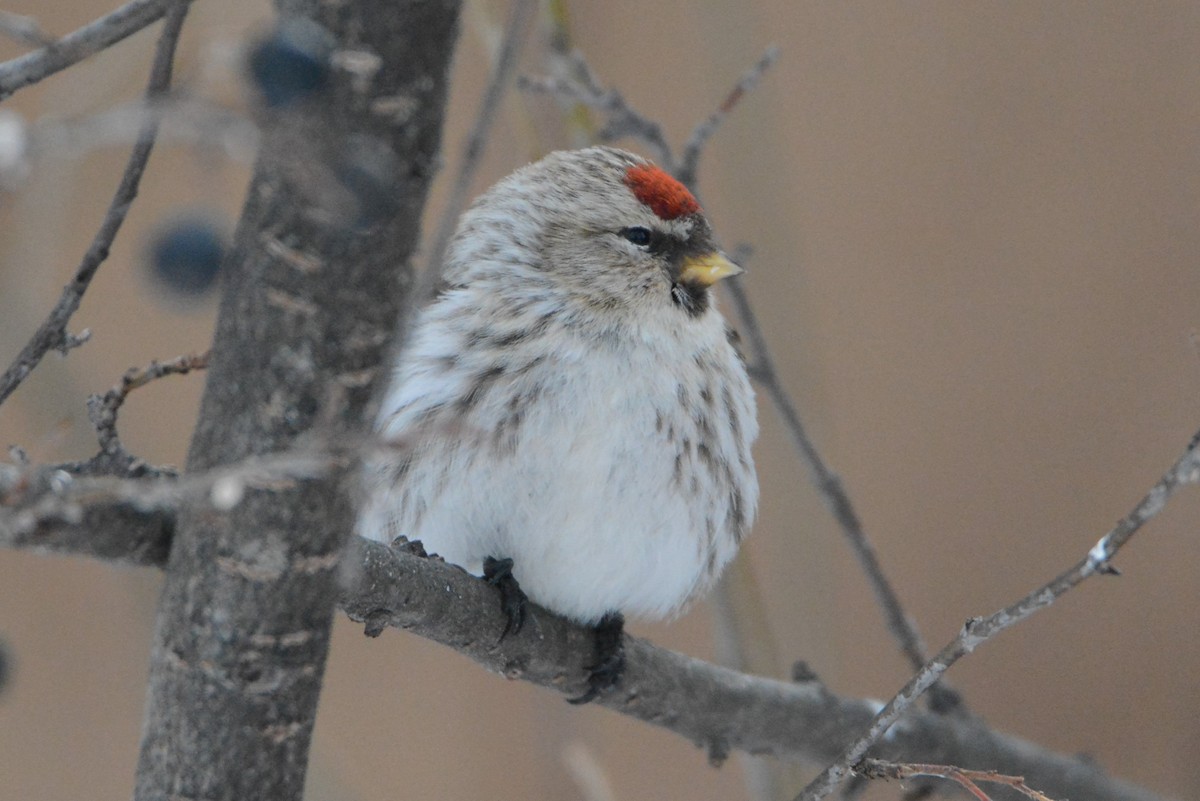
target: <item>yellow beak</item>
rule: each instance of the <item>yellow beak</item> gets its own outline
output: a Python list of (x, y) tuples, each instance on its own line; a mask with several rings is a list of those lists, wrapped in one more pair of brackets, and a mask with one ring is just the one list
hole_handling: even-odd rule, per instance
[(719, 251), (699, 256), (694, 256), (684, 259), (681, 266), (680, 281), (684, 283), (695, 283), (705, 286), (710, 286), (721, 279), (737, 275), (745, 270), (733, 263), (723, 254)]

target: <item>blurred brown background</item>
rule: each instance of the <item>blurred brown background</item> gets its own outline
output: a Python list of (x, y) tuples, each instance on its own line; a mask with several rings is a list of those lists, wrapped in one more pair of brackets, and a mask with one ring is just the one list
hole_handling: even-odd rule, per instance
[[(1174, 461), (1200, 420), (1200, 358), (1194, 332), (1200, 318), (1200, 6), (1192, 2), (800, 3), (784, 0), (643, 3), (611, 0), (571, 5), (573, 31), (597, 72), (681, 141), (770, 42), (782, 47), (781, 62), (713, 140), (700, 175), (705, 204), (725, 241), (756, 245), (747, 283), (806, 422), (852, 494), (900, 593), (931, 644), (943, 644), (966, 619), (1013, 600), (1080, 557)], [(689, 742), (599, 709), (571, 709), (557, 696), (490, 675), (450, 651), (393, 631), (376, 641), (339, 619), (316, 736), (310, 795), (314, 799), (583, 799), (565, 763), (595, 760), (620, 798), (745, 798), (737, 760), (716, 772)], [(1199, 491), (1185, 491), (1117, 560), (1125, 577), (1092, 581), (1054, 607), (981, 649), (949, 674), (973, 708), (997, 726), (1063, 752), (1086, 752), (1112, 772), (1174, 797), (1195, 797), (1200, 786), (1200, 584)], [(0, 799), (125, 798), (132, 788), (157, 575), (79, 560), (0, 551), (0, 634), (17, 658), (12, 686), (0, 696)], [(178, 143), (155, 152), (140, 200), (72, 327), (91, 327), (94, 341), (63, 359), (53, 355), (0, 412), (0, 444), (21, 443), (39, 462), (88, 456), (95, 447), (83, 407), (86, 394), (107, 389), (127, 367), (207, 347), (214, 303), (185, 305), (156, 293), (139, 260), (154, 226), (181, 209), (214, 208), (233, 225), (248, 168)], [(803, 657), (837, 692), (887, 698), (908, 676), (855, 563), (792, 453), (771, 407), (763, 404), (758, 463), (764, 489), (760, 522), (743, 555), (757, 577), (780, 665)], [(54, 301), (103, 215), (128, 151), (126, 144), (46, 153), (18, 192), (0, 197), (0, 358), (6, 365)], [(144, 82), (154, 35), (146, 33), (5, 103), (32, 119), (78, 120), (136, 97)], [(236, 48), (270, 12), (265, 4), (200, 0), (186, 29), (178, 76), (198, 95), (237, 105)], [(170, 378), (136, 394), (121, 417), (130, 450), (155, 461), (182, 462), (202, 378)], [(474, 1), (466, 12), (446, 141), (448, 169), (455, 169), (507, 4)], [(567, 144), (547, 99), (511, 96), (490, 145), (479, 188), (546, 149)], [(15, 0), (5, 10), (34, 15), (60, 35), (115, 6), (98, 0)], [(632, 630), (695, 656), (712, 655), (710, 612), (703, 604), (679, 621)], [(524, 61), (527, 75), (542, 72), (545, 35), (535, 31)], [(23, 52), (4, 42), (0, 58)]]

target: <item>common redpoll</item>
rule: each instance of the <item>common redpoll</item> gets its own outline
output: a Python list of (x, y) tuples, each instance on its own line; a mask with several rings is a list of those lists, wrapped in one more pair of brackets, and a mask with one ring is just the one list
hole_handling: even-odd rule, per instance
[(673, 614), (712, 585), (753, 521), (759, 494), (750, 450), (758, 431), (753, 391), (711, 293), (716, 280), (742, 272), (717, 249), (709, 223), (692, 194), (666, 172), (634, 154), (607, 147), (558, 152), (518, 170), (484, 193), (464, 215), (448, 250), (442, 290), (419, 315), (401, 356), (377, 426), (396, 454), (372, 466), (370, 494), (360, 523), (363, 535), (387, 542), (401, 535), (477, 574), (483, 574), (506, 591), (511, 629), (520, 628), (522, 613), (513, 579), (533, 602), (578, 622), (598, 626), (599, 660), (586, 701), (615, 679), (613, 643), (619, 643), (621, 612), (650, 619)]

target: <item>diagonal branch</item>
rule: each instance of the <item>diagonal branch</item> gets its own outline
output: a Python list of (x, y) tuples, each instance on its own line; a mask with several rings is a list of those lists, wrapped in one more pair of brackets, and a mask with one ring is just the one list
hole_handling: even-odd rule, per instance
[(493, 122), (516, 67), (517, 62), (536, 3), (531, 0), (517, 0), (514, 4), (474, 122), (468, 136), (460, 166), (452, 187), (449, 199), (439, 221), (424, 274), (412, 300), (416, 306), (423, 303), (440, 279), (448, 246), (467, 201), (467, 196), (481, 160)]
[(716, 110), (694, 128), (692, 133), (685, 145), (678, 165), (674, 172), (676, 178), (694, 190), (697, 181), (699, 161), (708, 142), (729, 114), (747, 93), (754, 89), (762, 77), (774, 64), (778, 59), (780, 50), (775, 46), (770, 46), (750, 69), (746, 71)]
[[(810, 471), (812, 482), (849, 542), (877, 598), (889, 630), (914, 669), (923, 665), (927, 657), (927, 648), (915, 624), (905, 611), (898, 595), (885, 574), (877, 554), (839, 477), (827, 464), (811, 439), (791, 397), (780, 377), (760, 323), (741, 281), (736, 278), (727, 282), (727, 289), (741, 324), (740, 332), (748, 344), (750, 352), (749, 373), (770, 398), (792, 440), (794, 448)], [(948, 707), (956, 705), (951, 691), (945, 690), (935, 706)]]
[[(70, 282), (64, 288), (58, 302), (13, 362), (0, 377), (0, 405), (17, 388), (50, 350), (57, 349), (65, 351), (82, 343), (87, 338), (86, 334), (76, 337), (67, 333), (67, 325), (79, 306), (99, 267), (108, 257), (110, 248), (124, 222), (135, 198), (159, 129), (159, 116), (147, 115), (119, 184), (101, 225)], [(146, 93), (147, 102), (152, 103), (167, 92), (170, 86), (174, 55), (182, 24), (191, 0), (159, 0), (157, 15), (145, 23), (153, 22), (167, 8), (173, 9), (160, 35)], [(0, 86), (3, 85), (3, 65), (0, 65)]]
[(37, 50), (0, 64), (0, 100), (5, 99), (18, 90), (65, 69), (145, 28), (164, 16), (169, 9), (178, 4), (188, 5), (194, 0), (132, 0), (120, 8)]
[(850, 745), (835, 762), (828, 767), (801, 792), (795, 801), (817, 801), (827, 796), (844, 779), (923, 693), (931, 686), (956, 662), (1005, 629), (1022, 621), (1052, 604), (1063, 595), (1093, 575), (1115, 573), (1109, 562), (1140, 528), (1163, 509), (1168, 500), (1183, 486), (1200, 482), (1200, 432), (1196, 433), (1181, 456), (1126, 516), (1075, 565), (1019, 600), (987, 617), (969, 619), (959, 635), (934, 656), (875, 717), (867, 731)]

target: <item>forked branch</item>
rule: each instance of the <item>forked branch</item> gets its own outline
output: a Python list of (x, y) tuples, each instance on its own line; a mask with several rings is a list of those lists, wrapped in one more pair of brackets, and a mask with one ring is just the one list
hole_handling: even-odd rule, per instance
[[(86, 341), (87, 335), (73, 336), (66, 331), (69, 321), (77, 310), (99, 267), (108, 257), (110, 248), (123, 224), (135, 198), (158, 133), (159, 115), (147, 115), (118, 186), (99, 229), (70, 282), (65, 286), (57, 303), (16, 358), (0, 377), (0, 405), (20, 385), (49, 351), (57, 349), (64, 352)], [(176, 47), (190, 0), (159, 0), (139, 4), (143, 14), (154, 13), (145, 24), (157, 19), (167, 9), (171, 10), (159, 38), (146, 93), (147, 104), (151, 104), (169, 90)], [(0, 87), (5, 86), (4, 66), (0, 64)], [(111, 24), (124, 31), (131, 23), (125, 19), (123, 27)], [(5, 95), (0, 88), (0, 99)]]
[(164, 16), (171, 7), (190, 5), (193, 0), (132, 0), (112, 12), (55, 41), (46, 43), (37, 50), (0, 64), (0, 100), (7, 98), (16, 91), (69, 67), (145, 28)]
[(1050, 605), (1091, 576), (1115, 573), (1109, 562), (1143, 525), (1159, 513), (1174, 494), (1183, 487), (1200, 481), (1200, 431), (1192, 437), (1181, 456), (1117, 525), (1100, 539), (1079, 562), (1047, 583), (1010, 605), (986, 617), (969, 619), (958, 635), (925, 664), (875, 717), (867, 731), (856, 740), (797, 796), (796, 801), (817, 801), (825, 797), (854, 770), (871, 748), (877, 745), (888, 731), (912, 706), (914, 702), (956, 662), (1005, 629), (1017, 624)]
[(1027, 785), (1023, 777), (1000, 774), (994, 771), (968, 770), (954, 766), (917, 763), (892, 763), (868, 758), (856, 768), (855, 772), (867, 778), (904, 780), (919, 777), (935, 777), (954, 781), (979, 801), (991, 801), (990, 797), (980, 788), (979, 784), (997, 784), (1009, 787), (1033, 801), (1054, 801), (1048, 797)]

